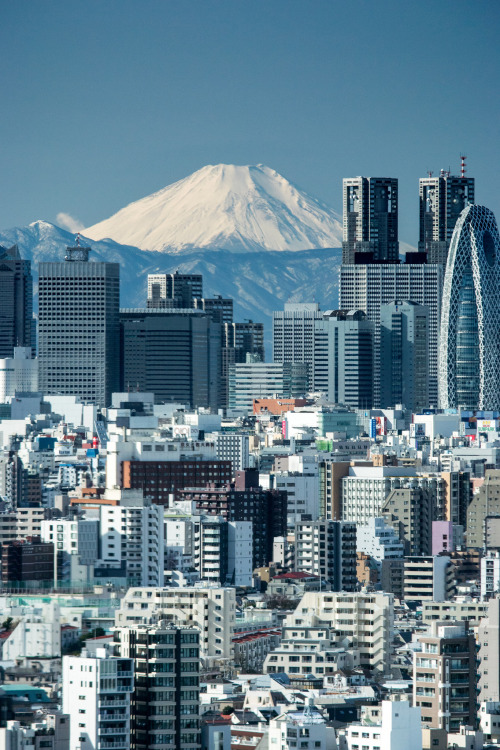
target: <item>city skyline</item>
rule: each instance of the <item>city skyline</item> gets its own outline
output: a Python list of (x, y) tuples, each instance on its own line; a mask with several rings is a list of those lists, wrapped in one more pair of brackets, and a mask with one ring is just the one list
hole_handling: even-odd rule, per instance
[(88, 227), (127, 204), (176, 181), (209, 163), (266, 164), (334, 208), (341, 211), (342, 177), (364, 174), (399, 177), (400, 240), (416, 245), (418, 234), (418, 179), (443, 168), (458, 174), (460, 152), (469, 155), (468, 174), (477, 178), (477, 202), (499, 211), (500, 193), (496, 178), (498, 105), (486, 95), (497, 77), (495, 34), (498, 4), (485, 1), (478, 10), (463, 2), (437, 6), (427, 0), (412, 9), (390, 1), (360, 9), (319, 2), (311, 8), (297, 2), (257, 3), (249, 7), (223, 2), (214, 7), (203, 3), (149, 5), (146, 11), (134, 2), (72, 4), (52, 3), (49, 8), (13, 6), (5, 10), (1, 34), (6, 75), (0, 89), (10, 115), (0, 125), (2, 140), (10, 144), (0, 162), (9, 183), (0, 212), (0, 227), (5, 229), (43, 219), (57, 223), (57, 214), (66, 213)]

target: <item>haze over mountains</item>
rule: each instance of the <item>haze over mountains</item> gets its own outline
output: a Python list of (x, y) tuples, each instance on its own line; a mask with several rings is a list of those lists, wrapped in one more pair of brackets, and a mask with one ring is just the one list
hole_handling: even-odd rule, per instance
[[(336, 307), (338, 296), (338, 270), (341, 260), (341, 225), (339, 215), (324, 204), (301, 191), (272, 169), (263, 166), (249, 167), (219, 165), (205, 167), (186, 178), (126, 207), (110, 218), (83, 231), (82, 243), (92, 246), (91, 259), (121, 263), (121, 306), (144, 307), (146, 302), (147, 274), (155, 272), (198, 272), (204, 274), (204, 296), (220, 295), (235, 298), (235, 320), (251, 319), (264, 323), (268, 344), (271, 331), (271, 313), (288, 301), (318, 301), (323, 309)], [(75, 243), (75, 235), (46, 221), (35, 221), (27, 226), (0, 231), (0, 245), (9, 246), (17, 242), (22, 257), (32, 260), (36, 288), (37, 263), (43, 260), (62, 260), (67, 246)]]

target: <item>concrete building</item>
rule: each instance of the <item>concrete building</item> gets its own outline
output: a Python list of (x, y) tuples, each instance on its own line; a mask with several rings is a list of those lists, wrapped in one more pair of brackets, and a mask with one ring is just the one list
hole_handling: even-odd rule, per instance
[(54, 585), (61, 584), (66, 585), (91, 583), (93, 576), (93, 567), (99, 557), (100, 524), (98, 519), (81, 519), (73, 521), (68, 519), (44, 520), (41, 524), (41, 537), (43, 541), (52, 542), (54, 546)]
[(349, 639), (354, 649), (360, 649), (360, 666), (385, 674), (390, 674), (392, 632), (394, 619), (393, 595), (385, 593), (364, 593), (307, 592), (302, 598), (293, 615), (294, 625), (307, 625), (309, 617), (316, 616), (327, 626), (337, 629), (338, 634)]
[(482, 599), (487, 599), (496, 594), (500, 593), (500, 551), (494, 551), (487, 554), (482, 558), (480, 563), (481, 567), (480, 586), (481, 584), (481, 595)]
[(101, 504), (99, 512), (100, 524), (100, 551), (99, 568), (103, 577), (112, 576), (114, 570), (122, 571), (129, 585), (154, 586), (163, 586), (164, 574), (164, 545), (163, 508), (144, 498), (142, 491), (132, 490), (107, 490), (103, 500), (117, 500), (117, 505)]
[(474, 636), (469, 633), (464, 623), (449, 625), (433, 623), (429, 635), (419, 636), (418, 640), (423, 649), (414, 653), (413, 689), (413, 702), (416, 707), (420, 707), (422, 724), (455, 732), (459, 730), (460, 725), (476, 726), (476, 648)]
[(30, 346), (22, 347), (15, 346), (12, 357), (0, 358), (0, 403), (4, 404), (9, 399), (13, 398), (17, 392), (32, 393), (38, 391), (38, 361), (32, 358), (32, 350)]
[(33, 310), (33, 287), (31, 271), (31, 261), (21, 259), (18, 247), (14, 245), (9, 249), (0, 246), (0, 358), (12, 358), (16, 347), (29, 348), (34, 356), (35, 350), (35, 344)]
[(484, 481), (476, 494), (473, 495), (467, 510), (467, 525), (466, 529), (467, 547), (482, 550), (485, 545), (485, 525), (487, 517), (496, 516), (500, 516), (500, 470), (496, 469), (487, 469), (485, 473)]
[(385, 559), (401, 559), (404, 555), (404, 545), (395, 531), (393, 527), (385, 523), (384, 519), (380, 517), (369, 518), (366, 524), (358, 525), (356, 529), (356, 549), (365, 553), (380, 563)]
[(81, 656), (63, 656), (62, 700), (64, 712), (70, 715), (70, 739), (69, 750), (104, 750), (109, 747), (118, 750), (129, 750), (131, 746), (131, 696), (134, 684), (134, 662), (128, 658), (116, 658), (109, 655), (106, 649), (96, 649), (95, 656), (91, 656), (83, 649)]
[(356, 576), (356, 525), (348, 522), (328, 520), (298, 521), (295, 525), (295, 570), (302, 571), (316, 575), (328, 582), (334, 591), (354, 591), (357, 585)]
[(438, 512), (440, 482), (438, 478), (429, 482), (421, 477), (419, 482), (410, 482), (405, 486), (389, 491), (380, 513), (386, 524), (391, 525), (405, 545), (405, 553), (413, 555), (426, 555), (432, 552), (432, 523)]
[(229, 366), (229, 388), (228, 405), (229, 409), (245, 413), (253, 413), (253, 401), (257, 398), (268, 397), (277, 395), (286, 398), (291, 398), (304, 395), (307, 390), (307, 365), (300, 363), (267, 363), (256, 361), (257, 362), (236, 363)]
[(193, 565), (199, 572), (201, 580), (224, 585), (229, 584), (235, 586), (251, 587), (253, 582), (252, 577), (253, 570), (252, 563), (252, 523), (248, 521), (227, 521), (219, 516), (192, 516), (193, 532)]
[(130, 719), (131, 745), (138, 750), (149, 750), (154, 747), (171, 746), (179, 750), (197, 750), (201, 749), (199, 710), (199, 683), (201, 667), (200, 656), (200, 633), (196, 627), (178, 627), (161, 620), (157, 625), (148, 626), (120, 627), (115, 630), (115, 639), (120, 656), (133, 660), (135, 678)]
[(43, 603), (35, 610), (22, 616), (20, 620), (10, 634), (3, 643), (2, 656), (3, 661), (15, 661), (19, 659), (34, 658), (58, 658), (61, 654), (61, 619), (60, 608), (56, 602)]
[(196, 309), (202, 310), (210, 316), (214, 322), (224, 325), (225, 324), (231, 324), (233, 320), (233, 298), (224, 298), (219, 295), (212, 298), (195, 298), (193, 306)]
[(121, 351), (122, 365), (121, 390), (132, 388), (154, 393), (156, 403), (178, 402), (196, 407), (218, 408), (221, 370), (221, 326), (204, 312), (179, 308), (167, 309), (127, 309), (120, 310)]
[(204, 662), (205, 667), (209, 668), (215, 664), (227, 663), (233, 656), (232, 636), (234, 631), (236, 602), (235, 595), (235, 588), (203, 584), (198, 584), (188, 587), (152, 588), (129, 588), (121, 603), (120, 609), (116, 611), (116, 627), (133, 627), (143, 624), (153, 624), (159, 619), (168, 621), (184, 627), (195, 625), (200, 631), (200, 655)]
[(379, 709), (374, 709), (367, 706), (362, 708), (361, 721), (349, 724), (345, 730), (341, 730), (340, 743), (339, 747), (345, 750), (357, 750), (361, 747), (365, 750), (415, 750), (422, 750), (421, 710), (417, 707), (412, 707), (408, 700), (383, 700)]
[(437, 406), (438, 335), (441, 311), (441, 293), (443, 281), (443, 270), (441, 265), (417, 264), (391, 264), (380, 264), (342, 265), (340, 269), (339, 304), (342, 309), (350, 309), (363, 310), (375, 325), (374, 406), (381, 406), (380, 375), (381, 370), (380, 351), (380, 314), (382, 306), (399, 299), (410, 300), (419, 305), (427, 307), (429, 311), (429, 404)]
[(380, 307), (380, 337), (381, 389), (380, 403), (383, 408), (392, 407), (401, 404), (413, 412), (428, 408), (429, 404), (429, 313), (428, 308), (407, 300), (395, 300)]
[(214, 433), (211, 437), (214, 443), (217, 459), (225, 461), (230, 461), (234, 477), (234, 472), (244, 470), (250, 467), (249, 442), (249, 435), (230, 433)]
[(67, 248), (66, 262), (43, 262), (39, 264), (39, 312), (38, 335), (39, 389), (46, 394), (74, 394), (99, 406), (110, 405), (112, 392), (118, 390), (119, 378), (119, 263), (89, 262), (90, 248), (79, 247)]
[(337, 745), (334, 727), (328, 726), (324, 717), (311, 701), (311, 704), (305, 706), (303, 710), (289, 711), (271, 720), (269, 724), (269, 739), (270, 747), (280, 750), (289, 750), (296, 747), (307, 748), (314, 748), (320, 750), (336, 750)]
[[(349, 473), (341, 479), (342, 491), (342, 519), (362, 524), (367, 523), (369, 518), (383, 515), (383, 509), (387, 507), (388, 497), (392, 490), (423, 489), (432, 503), (438, 510), (442, 501), (442, 485), (438, 477), (431, 477), (417, 475), (415, 469), (411, 467), (377, 466), (349, 466)], [(393, 509), (397, 509), (399, 496), (392, 496), (394, 502), (389, 507)], [(429, 550), (431, 538), (431, 522), (435, 519), (431, 516), (429, 520)]]
[(496, 596), (487, 602), (487, 615), (480, 621), (478, 631), (478, 644), (479, 648), (478, 657), (478, 702), (489, 701), (500, 702), (500, 598)]
[(403, 594), (405, 600), (428, 601), (443, 601), (450, 600), (455, 593), (455, 583), (454, 570), (450, 558), (444, 555), (437, 556), (407, 556), (404, 561), (404, 573)]
[[(304, 514), (316, 522), (320, 515), (319, 488), (319, 477), (317, 472), (301, 473), (294, 471), (272, 473), (268, 475), (270, 486), (281, 492), (286, 492), (287, 498), (287, 522), (289, 527), (293, 527), (296, 522), (300, 520)], [(264, 486), (265, 475), (260, 474), (260, 480)]]
[(471, 625), (478, 624), (481, 619), (487, 616), (488, 612), (488, 602), (484, 602), (464, 597), (454, 597), (452, 601), (422, 601), (422, 621), (426, 623), (437, 622), (467, 622)]
[(1, 580), (4, 585), (19, 588), (40, 587), (52, 585), (54, 578), (54, 549), (52, 543), (41, 542), (39, 538), (33, 538), (29, 541), (21, 541), (17, 540), (2, 545), (1, 552)]
[(343, 227), (342, 264), (356, 264), (384, 262), (389, 263), (399, 263), (398, 222), (398, 180), (394, 178), (358, 177), (343, 179)]

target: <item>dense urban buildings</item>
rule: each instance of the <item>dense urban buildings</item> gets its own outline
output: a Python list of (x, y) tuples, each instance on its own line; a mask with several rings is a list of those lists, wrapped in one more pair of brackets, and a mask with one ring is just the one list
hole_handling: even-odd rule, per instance
[[(492, 212), (472, 204), (474, 181), (460, 176), (421, 179), (419, 251), (398, 262), (396, 179), (358, 178), (344, 181), (344, 261), (340, 273), (340, 304), (291, 303), (273, 314), (273, 361), (266, 360), (263, 323), (233, 320), (237, 300), (204, 294), (201, 274), (158, 272), (149, 276), (142, 307), (118, 309), (118, 265), (90, 261), (88, 247), (71, 247), (65, 262), (40, 264), (40, 359), (32, 358), (31, 345), (17, 346), (0, 360), (0, 746), (12, 750), (230, 750), (237, 747), (334, 750), (479, 750), (500, 745), (500, 411), (494, 397), (498, 336), (494, 333), (498, 236)], [(440, 369), (457, 401), (437, 405), (438, 360), (453, 363)]]

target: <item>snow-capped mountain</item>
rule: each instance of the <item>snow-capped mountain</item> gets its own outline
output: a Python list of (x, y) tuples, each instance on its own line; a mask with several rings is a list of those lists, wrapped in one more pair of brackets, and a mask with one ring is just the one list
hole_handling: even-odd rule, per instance
[[(145, 307), (147, 294), (147, 274), (162, 272), (197, 272), (203, 274), (204, 295), (208, 297), (218, 294), (235, 300), (235, 321), (250, 319), (264, 323), (269, 357), (270, 353), (271, 320), (272, 311), (282, 309), (285, 301), (317, 301), (323, 310), (336, 307), (338, 298), (338, 271), (341, 260), (341, 250), (317, 249), (300, 252), (263, 250), (237, 254), (226, 250), (200, 250), (185, 254), (147, 252), (131, 246), (118, 244), (112, 240), (95, 241), (82, 237), (80, 242), (93, 248), (89, 259), (121, 263), (121, 307)], [(0, 231), (0, 245), (7, 247), (17, 244), (22, 258), (31, 259), (36, 291), (37, 264), (41, 261), (64, 260), (67, 246), (75, 245), (75, 235), (46, 221), (37, 221), (25, 227)]]
[(110, 238), (117, 242), (138, 247), (144, 250), (174, 253), (183, 253), (198, 249), (225, 250), (242, 253), (263, 251), (296, 251), (340, 247), (342, 238), (341, 218), (330, 207), (299, 189), (275, 171), (264, 165), (240, 166), (219, 164), (206, 166), (187, 177), (125, 207), (109, 218), (83, 230), (84, 235), (94, 240)]

